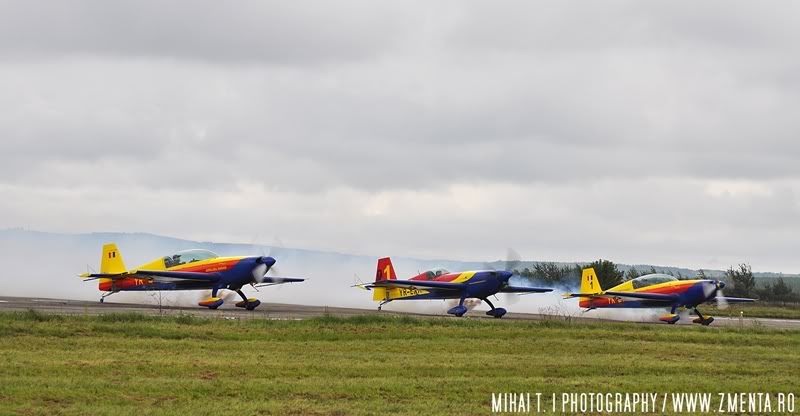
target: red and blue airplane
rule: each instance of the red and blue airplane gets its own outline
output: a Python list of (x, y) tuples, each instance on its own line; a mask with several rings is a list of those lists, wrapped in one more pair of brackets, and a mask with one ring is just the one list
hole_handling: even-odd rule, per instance
[(211, 296), (197, 304), (212, 309), (218, 309), (225, 301), (217, 295), (220, 289), (234, 290), (243, 300), (237, 303), (237, 307), (253, 310), (261, 304), (259, 299), (246, 297), (241, 288), (247, 285), (258, 287), (287, 283), (302, 282), (304, 278), (279, 277), (267, 276), (267, 272), (274, 266), (277, 260), (268, 256), (251, 256), (221, 257), (210, 251), (201, 249), (185, 250), (169, 256), (161, 257), (143, 265), (130, 270), (126, 269), (120, 253), (115, 244), (105, 244), (102, 249), (101, 268), (99, 273), (79, 275), (87, 281), (99, 279), (99, 291), (104, 291), (100, 301), (113, 294), (122, 291), (211, 290)]
[(692, 322), (708, 326), (715, 320), (710, 316), (705, 316), (698, 310), (698, 306), (705, 303), (717, 302), (721, 306), (730, 303), (755, 302), (755, 299), (726, 297), (722, 296), (722, 290), (725, 286), (725, 282), (718, 280), (679, 280), (675, 277), (664, 274), (649, 274), (625, 282), (605, 291), (601, 287), (593, 268), (583, 269), (580, 292), (563, 294), (564, 298), (580, 297), (579, 306), (588, 310), (599, 308), (670, 308), (670, 313), (659, 317), (660, 321), (672, 324), (676, 323), (681, 317), (675, 312), (681, 307), (693, 310), (699, 316)]
[(459, 299), (459, 304), (452, 308), (446, 313), (461, 317), (469, 310), (464, 305), (465, 299), (472, 298), (480, 299), (488, 304), (492, 309), (485, 314), (499, 319), (508, 312), (503, 308), (496, 308), (488, 298), (499, 293), (540, 293), (554, 291), (550, 288), (522, 287), (509, 285), (509, 280), (514, 274), (510, 271), (487, 270), (451, 273), (444, 269), (436, 269), (424, 272), (407, 280), (398, 280), (390, 258), (378, 259), (376, 281), (372, 283), (355, 285), (360, 288), (373, 291), (373, 301), (381, 301), (377, 309), (394, 300)]

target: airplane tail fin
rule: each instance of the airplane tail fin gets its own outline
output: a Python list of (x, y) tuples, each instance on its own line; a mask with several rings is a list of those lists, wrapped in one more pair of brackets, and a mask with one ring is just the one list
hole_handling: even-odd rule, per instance
[(105, 244), (102, 249), (102, 254), (100, 270), (100, 274), (120, 274), (126, 272), (126, 269), (121, 255), (115, 244)]
[[(390, 257), (378, 259), (375, 282), (379, 282), (389, 280), (396, 280), (397, 278)], [(382, 287), (373, 288), (373, 301), (382, 301), (386, 299), (387, 293), (387, 289)]]
[(579, 299), (579, 307), (593, 309), (593, 304), (592, 295), (602, 293), (603, 291), (594, 269), (590, 267), (582, 270), (580, 289), (579, 293), (564, 293), (562, 296), (566, 299), (578, 297)]
[(594, 268), (587, 268), (583, 269), (581, 282), (580, 293), (594, 294), (602, 292), (602, 289), (598, 280)]
[(376, 275), (376, 282), (388, 280), (395, 280), (397, 279), (390, 257), (378, 259)]

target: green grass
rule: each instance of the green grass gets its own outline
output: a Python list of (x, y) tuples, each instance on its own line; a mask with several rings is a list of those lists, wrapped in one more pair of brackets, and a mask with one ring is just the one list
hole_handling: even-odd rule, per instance
[(491, 392), (563, 393), (568, 392), (800, 392), (800, 332), (749, 328), (713, 328), (621, 323), (579, 323), (368, 316), (344, 319), (330, 317), (301, 321), (246, 320), (242, 321), (210, 320), (188, 316), (168, 317), (120, 314), (91, 317), (61, 316), (32, 312), (0, 314), (0, 414), (89, 414), (93, 415), (216, 414), (442, 414), (489, 414)]
[(745, 317), (767, 318), (788, 319), (800, 319), (800, 305), (796, 304), (788, 304), (784, 305), (759, 302), (748, 304), (733, 304), (723, 310), (718, 309), (710, 305), (704, 305), (701, 309), (705, 314), (706, 310), (711, 316), (739, 317), (740, 312), (743, 312)]

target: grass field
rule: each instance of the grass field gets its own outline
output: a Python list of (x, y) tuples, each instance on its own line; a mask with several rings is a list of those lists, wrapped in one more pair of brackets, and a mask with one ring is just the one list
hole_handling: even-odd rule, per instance
[(149, 318), (141, 315), (110, 315), (95, 317), (68, 317), (31, 312), (0, 314), (0, 414), (89, 414), (93, 415), (208, 414), (489, 414), (491, 392), (652, 392), (800, 392), (800, 333), (756, 328), (715, 328), (619, 323), (580, 324), (561, 321), (519, 321), (392, 317), (322, 318), (303, 321), (250, 320), (246, 321), (208, 320), (186, 316)]
[(730, 305), (727, 309), (721, 310), (709, 305), (705, 305), (701, 308), (703, 312), (707, 312), (713, 316), (738, 317), (740, 312), (743, 312), (746, 317), (772, 318), (785, 319), (800, 319), (800, 305), (794, 304), (789, 304), (785, 305), (760, 302), (754, 303)]

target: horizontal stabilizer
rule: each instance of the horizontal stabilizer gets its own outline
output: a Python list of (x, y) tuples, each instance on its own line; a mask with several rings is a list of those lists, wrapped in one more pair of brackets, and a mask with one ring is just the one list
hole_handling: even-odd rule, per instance
[(115, 274), (111, 273), (84, 273), (84, 274), (77, 275), (85, 281), (89, 281), (97, 279), (106, 278), (113, 280), (123, 278), (125, 275), (125, 273), (119, 273)]
[(350, 287), (353, 287), (368, 291), (370, 291), (372, 290), (372, 286), (370, 284), (364, 283), (360, 283), (352, 286)]

